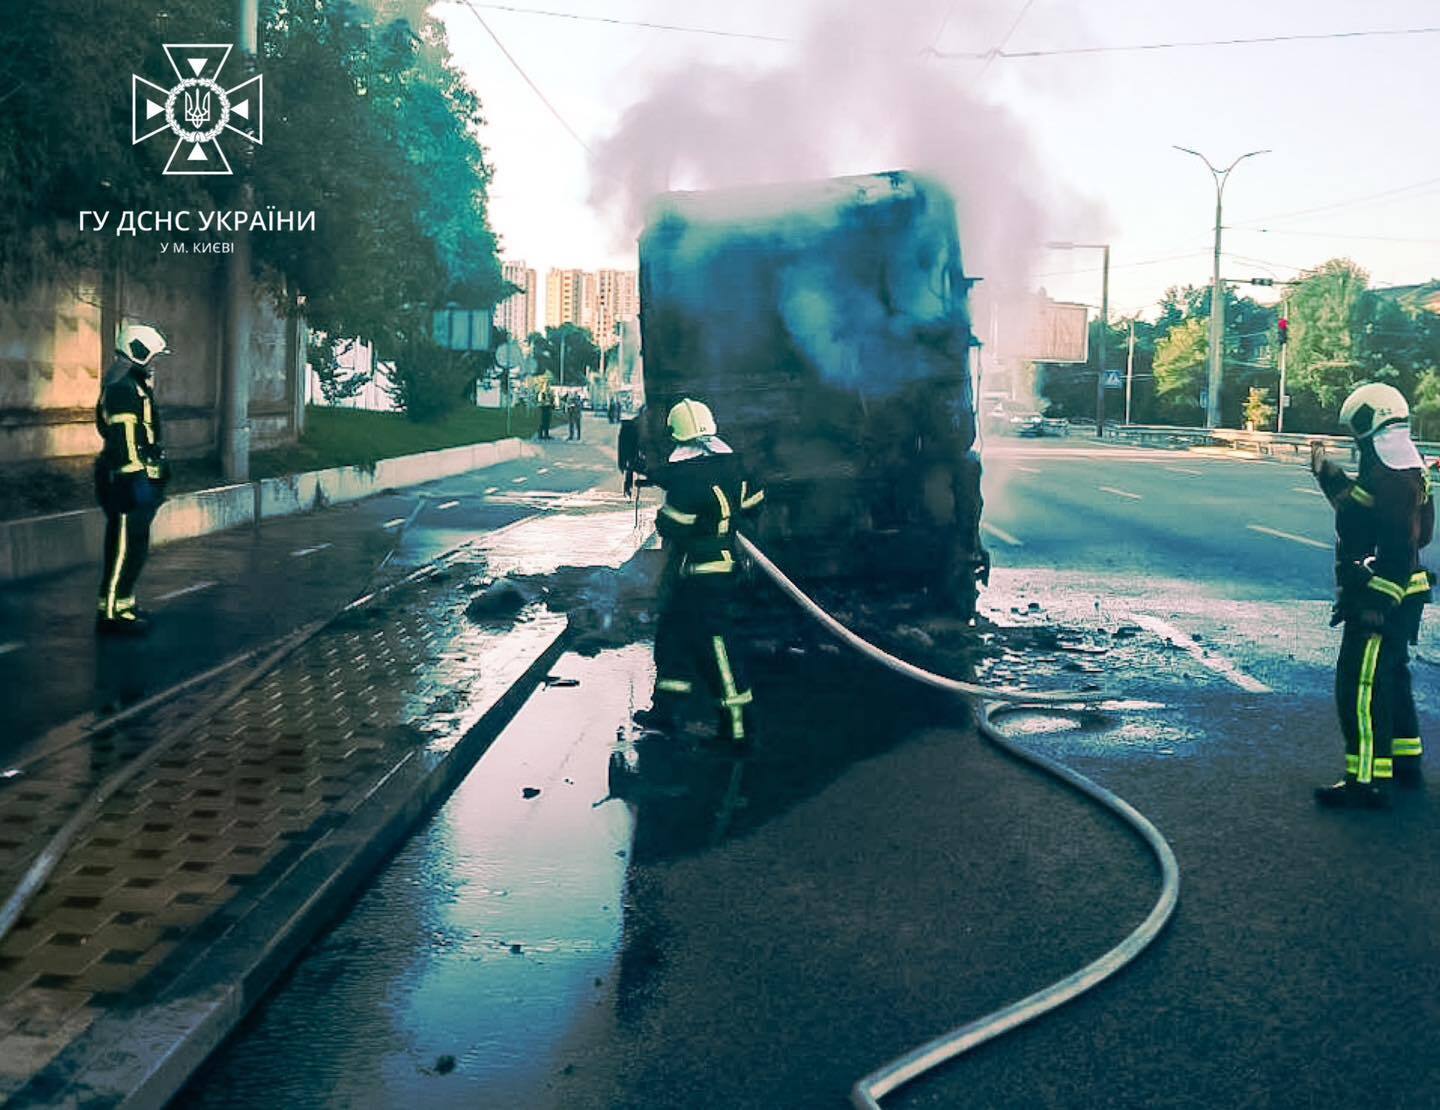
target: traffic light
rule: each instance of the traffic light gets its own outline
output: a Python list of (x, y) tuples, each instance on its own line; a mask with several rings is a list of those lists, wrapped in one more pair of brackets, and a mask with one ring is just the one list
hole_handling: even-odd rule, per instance
[(1248, 284), (1268, 287), (1274, 285), (1274, 279), (1268, 277), (1250, 278)]
[(1282, 346), (1288, 342), (1288, 319), (1285, 317), (1280, 317), (1277, 323), (1278, 343)]

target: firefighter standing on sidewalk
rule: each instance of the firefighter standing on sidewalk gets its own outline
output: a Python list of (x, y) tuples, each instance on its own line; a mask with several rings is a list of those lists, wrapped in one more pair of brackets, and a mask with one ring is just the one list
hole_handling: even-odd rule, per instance
[(106, 517), (103, 572), (100, 587), (96, 628), (100, 634), (141, 635), (148, 631), (148, 622), (136, 606), (135, 587), (148, 552), (151, 522), (163, 499), (168, 470), (163, 451), (160, 419), (150, 381), (154, 358), (167, 352), (166, 340), (155, 328), (139, 324), (123, 325), (116, 342), (117, 357), (104, 376), (96, 409), (96, 426), (104, 442), (95, 464), (96, 497)]
[(765, 492), (751, 487), (733, 450), (718, 435), (714, 417), (704, 403), (684, 398), (670, 410), (667, 427), (674, 445), (659, 480), (667, 495), (657, 517), (657, 529), (670, 552), (661, 589), (661, 610), (655, 634), (656, 686), (652, 709), (635, 714), (638, 723), (665, 731), (677, 726), (682, 705), (693, 691), (696, 677), (703, 681), (716, 706), (719, 736), (735, 744), (750, 743), (754, 736), (751, 714), (752, 693), (747, 680), (744, 652), (734, 636), (733, 616), (742, 582), (742, 567), (736, 556), (736, 526), (758, 511)]
[(1325, 458), (1323, 444), (1312, 444), (1311, 469), (1335, 511), (1337, 602), (1331, 624), (1344, 623), (1336, 676), (1336, 704), (1346, 745), (1346, 777), (1315, 792), (1318, 804), (1331, 807), (1381, 808), (1388, 803), (1387, 785), (1420, 786), (1422, 749), (1409, 669), (1409, 645), (1416, 642), (1423, 608), (1431, 597), (1432, 576), (1420, 566), (1419, 554), (1433, 536), (1434, 510), (1427, 471), (1409, 433), (1407, 403), (1397, 389), (1377, 382), (1358, 386), (1341, 406), (1340, 423), (1357, 443), (1361, 457), (1356, 480)]

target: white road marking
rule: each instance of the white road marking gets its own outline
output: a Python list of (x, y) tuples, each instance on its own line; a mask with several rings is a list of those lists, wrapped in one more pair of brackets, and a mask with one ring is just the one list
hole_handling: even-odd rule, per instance
[(499, 490), (499, 486), (492, 486), (486, 488), (484, 492), (487, 494), (491, 494), (495, 493)]
[(988, 522), (982, 522), (980, 526), (982, 530), (994, 536), (1009, 545), (1017, 547), (1023, 546), (1023, 541)]
[(192, 593), (199, 592), (217, 585), (216, 581), (205, 581), (160, 595), (156, 600), (164, 602)]
[(528, 478), (524, 476), (520, 476), (512, 479), (512, 484), (521, 484), (527, 482)]
[(442, 503), (436, 506), (437, 510), (444, 511), (455, 507), (460, 504), (460, 500), (451, 500)]
[(545, 474), (549, 472), (550, 467), (543, 467), (538, 469), (537, 474)]
[(1188, 475), (1189, 476), (1203, 476), (1203, 472), (1188, 468), (1173, 466), (1167, 466), (1164, 469), (1170, 472)]
[(291, 557), (296, 558), (302, 558), (333, 546), (331, 543), (327, 542), (309, 547), (298, 549), (290, 553)]
[(24, 646), (22, 642), (14, 641), (0, 644), (0, 655), (7, 654), (18, 650)]
[(1271, 692), (1271, 688), (1243, 671), (1227, 659), (1207, 650), (1186, 634), (1160, 618), (1143, 614), (1130, 614), (1128, 619), (1148, 630), (1162, 636), (1183, 650), (1199, 663), (1243, 690), (1254, 693)]
[(1019, 465), (1016, 465), (1011, 468), (1022, 473), (1033, 474), (1041, 474), (1041, 469), (1029, 467)]
[(1099, 489), (1104, 492), (1129, 499), (1136, 500), (1142, 499), (1142, 495), (1107, 486), (1100, 486)]
[(386, 522), (382, 526), (383, 529), (389, 529), (397, 527), (404, 524), (407, 519), (403, 517), (395, 518)]
[(1331, 550), (1332, 544), (1282, 531), (1276, 530), (1262, 525), (1251, 523), (1246, 526), (1249, 530), (1324, 550)]
[(1322, 497), (1326, 496), (1322, 491), (1307, 487), (1291, 487), (1292, 491), (1299, 493)]

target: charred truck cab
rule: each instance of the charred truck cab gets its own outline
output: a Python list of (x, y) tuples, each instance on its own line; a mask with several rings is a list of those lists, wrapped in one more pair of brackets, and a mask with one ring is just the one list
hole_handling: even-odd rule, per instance
[(756, 541), (800, 582), (852, 578), (909, 587), (921, 582), (951, 613), (973, 617), (978, 582), (988, 574), (988, 557), (980, 543), (980, 461), (974, 449), (976, 421), (970, 366), (969, 290), (974, 281), (963, 273), (954, 199), (941, 185), (910, 173), (896, 172), (797, 185), (667, 194), (655, 201), (640, 241), (641, 324), (645, 407), (621, 429), (621, 462), (663, 486), (667, 411), (681, 397), (701, 399), (713, 409), (723, 437), (740, 451), (768, 496)]

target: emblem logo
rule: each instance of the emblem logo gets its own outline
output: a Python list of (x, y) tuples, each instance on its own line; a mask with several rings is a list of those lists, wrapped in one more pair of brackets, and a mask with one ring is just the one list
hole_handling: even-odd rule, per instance
[(228, 44), (164, 44), (164, 50), (178, 82), (168, 90), (132, 73), (132, 146), (168, 131), (176, 136), (176, 144), (163, 172), (167, 175), (228, 175), (233, 172), (218, 140), (226, 129), (257, 145), (263, 144), (263, 76), (256, 75), (227, 90), (217, 80), (233, 48)]

